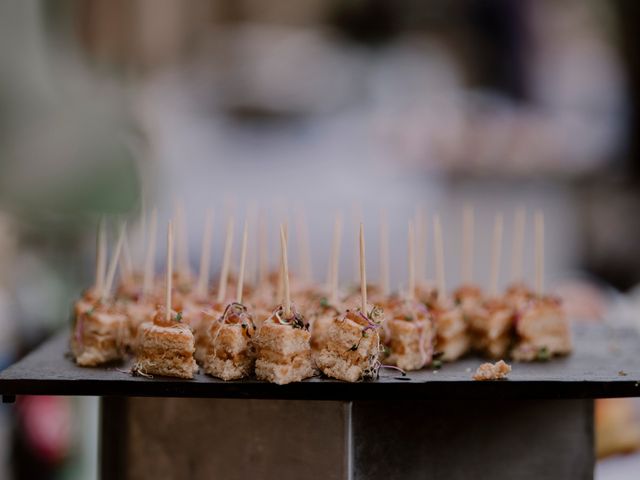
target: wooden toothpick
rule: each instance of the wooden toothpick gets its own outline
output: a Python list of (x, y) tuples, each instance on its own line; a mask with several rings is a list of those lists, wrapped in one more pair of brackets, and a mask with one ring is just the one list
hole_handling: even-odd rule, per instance
[(103, 301), (107, 299), (110, 295), (112, 286), (115, 279), (115, 275), (122, 249), (126, 232), (126, 222), (123, 222), (120, 227), (120, 231), (116, 246), (111, 259), (107, 273), (105, 284), (101, 296)]
[(417, 205), (415, 217), (415, 246), (416, 282), (421, 284), (426, 282), (426, 241), (425, 214), (423, 205)]
[(444, 265), (444, 251), (440, 216), (436, 214), (433, 221), (434, 225), (434, 248), (436, 267), (436, 275), (438, 294), (438, 299), (441, 300), (444, 298), (446, 285)]
[(167, 246), (166, 277), (166, 287), (165, 306), (166, 304), (165, 319), (167, 322), (171, 322), (172, 298), (173, 263), (173, 226), (172, 221), (169, 220), (167, 232)]
[(490, 292), (493, 297), (498, 296), (498, 288), (499, 276), (501, 261), (502, 248), (503, 226), (503, 215), (500, 213), (496, 215), (495, 219), (492, 244), (492, 260), (491, 273)]
[(360, 273), (361, 295), (361, 310), (362, 314), (367, 315), (367, 291), (366, 268), (365, 247), (364, 232), (364, 228), (362, 223), (360, 223), (359, 236), (359, 269)]
[(258, 281), (260, 285), (264, 285), (267, 281), (269, 273), (268, 242), (268, 232), (266, 218), (262, 215), (259, 221), (258, 244), (258, 274), (259, 276)]
[(199, 275), (196, 287), (196, 293), (201, 298), (207, 294), (209, 287), (209, 278), (211, 258), (211, 247), (213, 224), (213, 211), (211, 208), (207, 208), (205, 215), (205, 220), (201, 248), (201, 253), (199, 269)]
[(330, 276), (329, 282), (330, 288), (330, 301), (331, 305), (337, 305), (338, 301), (339, 265), (340, 252), (342, 240), (342, 217), (340, 211), (335, 216), (333, 235), (332, 249), (331, 253)]
[(247, 220), (245, 220), (243, 229), (243, 233), (241, 249), (241, 257), (240, 262), (239, 275), (237, 285), (236, 299), (237, 303), (242, 303), (243, 295), (243, 289), (245, 272), (246, 258), (247, 252), (248, 230), (248, 224)]
[(147, 234), (148, 243), (145, 260), (143, 282), (143, 296), (147, 296), (152, 293), (154, 277), (154, 271), (157, 229), (157, 210), (155, 207), (151, 214), (149, 225), (149, 230)]
[(130, 249), (129, 244), (127, 231), (125, 230), (122, 249), (122, 254), (120, 258), (121, 264), (120, 266), (122, 278), (128, 280), (132, 279), (134, 267)]
[(227, 225), (225, 242), (222, 266), (220, 272), (217, 296), (217, 303), (222, 303), (226, 297), (226, 293), (232, 250), (234, 227), (234, 221), (233, 216), (230, 216), (227, 221)]
[(189, 261), (187, 222), (186, 223), (184, 204), (182, 200), (176, 201), (175, 214), (176, 215), (175, 222), (177, 230), (177, 271), (186, 277), (191, 277), (191, 271)]
[(464, 284), (470, 284), (473, 282), (474, 248), (474, 208), (470, 205), (465, 205), (463, 212), (463, 232), (462, 236), (463, 244), (462, 271), (462, 279)]
[(296, 234), (298, 242), (298, 251), (299, 271), (302, 282), (306, 283), (310, 283), (313, 277), (308, 228), (306, 217), (302, 208), (299, 208), (296, 214)]
[(408, 256), (407, 254), (408, 261), (408, 286), (407, 297), (410, 301), (415, 299), (416, 282), (415, 273), (415, 264), (416, 260), (415, 255), (415, 238), (414, 223), (410, 220), (408, 224)]
[[(357, 225), (363, 222), (363, 215), (361, 203), (355, 200), (352, 205), (352, 217), (353, 221), (352, 225), (356, 226)], [(358, 258), (359, 242), (357, 234), (354, 239), (355, 240), (354, 249), (354, 277), (353, 281), (356, 282), (359, 280), (359, 262)]]
[(526, 218), (526, 213), (524, 207), (519, 207), (515, 212), (512, 249), (511, 266), (511, 273), (512, 281), (519, 282), (523, 280), (523, 259)]
[(281, 251), (282, 277), (284, 300), (283, 305), (285, 318), (291, 318), (292, 314), (291, 309), (290, 288), (289, 281), (289, 275), (287, 251), (287, 241), (285, 232), (285, 228), (281, 223), (280, 229)]
[(382, 295), (386, 298), (389, 294), (390, 289), (389, 268), (389, 234), (387, 217), (387, 213), (385, 209), (382, 209), (380, 213), (380, 232), (379, 247), (380, 277), (379, 281)]
[(537, 296), (542, 296), (544, 292), (544, 214), (540, 211), (536, 211), (534, 216), (535, 236), (535, 286)]
[(102, 216), (99, 221), (98, 226), (96, 248), (96, 266), (94, 288), (97, 294), (101, 295), (104, 287), (107, 257), (107, 247), (106, 224), (104, 216)]

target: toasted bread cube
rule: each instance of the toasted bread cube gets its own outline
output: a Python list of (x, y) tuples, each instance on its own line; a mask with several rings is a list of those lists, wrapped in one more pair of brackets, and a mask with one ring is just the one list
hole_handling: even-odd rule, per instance
[(204, 365), (209, 343), (209, 339), (212, 334), (211, 330), (219, 328), (219, 323), (218, 321), (223, 312), (223, 307), (217, 304), (209, 308), (202, 310), (200, 314), (201, 318), (194, 330), (195, 351), (194, 356), (196, 360), (200, 365)]
[(128, 338), (127, 345), (133, 352), (137, 347), (138, 330), (141, 324), (154, 320), (155, 310), (154, 306), (149, 303), (131, 302), (125, 303), (124, 311), (127, 318), (128, 328)]
[(404, 370), (419, 370), (431, 362), (435, 343), (435, 330), (432, 318), (427, 308), (420, 302), (412, 300), (403, 300), (392, 306), (393, 317), (387, 324), (385, 340), (390, 352), (387, 362)]
[(96, 366), (124, 358), (124, 347), (127, 341), (127, 317), (120, 313), (114, 313), (99, 310), (97, 306), (86, 309), (87, 305), (76, 305), (76, 312), (82, 312), (76, 318), (71, 340), (71, 350), (78, 365), (83, 366)]
[(206, 373), (224, 380), (231, 380), (243, 378), (251, 374), (255, 358), (250, 339), (246, 334), (247, 329), (237, 324), (222, 324), (217, 330), (209, 345), (204, 363), (204, 369)]
[(393, 319), (388, 322), (389, 336), (389, 344), (390, 354), (387, 360), (390, 364), (395, 365), (404, 370), (419, 370), (431, 362), (432, 358), (435, 340), (431, 320), (418, 320), (408, 321), (400, 319)]
[(349, 382), (354, 382), (365, 379), (376, 377), (379, 363), (380, 341), (378, 328), (369, 328), (368, 324), (363, 324), (357, 317), (358, 313), (348, 312), (344, 315), (333, 319), (327, 331), (326, 341), (322, 350), (316, 353), (315, 360), (318, 367), (326, 376)]
[(517, 345), (512, 352), (513, 359), (521, 361), (544, 360), (554, 356), (569, 354), (572, 349), (571, 330), (569, 322), (559, 300), (551, 297), (544, 297), (530, 301), (529, 306), (521, 312), (516, 324)]
[(467, 329), (467, 325), (464, 319), (461, 309), (455, 307), (438, 310), (437, 308), (433, 313), (435, 326), (438, 339), (445, 339), (457, 337), (462, 333), (465, 333)]
[(455, 291), (453, 295), (455, 302), (462, 310), (464, 315), (471, 313), (482, 304), (482, 292), (478, 286), (468, 284), (460, 287)]
[(311, 326), (311, 346), (314, 351), (321, 351), (325, 346), (328, 340), (329, 335), (329, 331), (332, 325), (336, 315), (334, 314), (326, 314), (318, 317), (314, 320)]
[(472, 313), (468, 315), (469, 326), (473, 343), (474, 349), (493, 358), (499, 358), (505, 355), (510, 345), (510, 341), (514, 323), (514, 310), (505, 303), (494, 301), (490, 301), (478, 308)]
[(279, 384), (285, 384), (302, 380), (316, 374), (311, 354), (310, 339), (310, 332), (303, 328), (295, 328), (289, 324), (276, 323), (272, 321), (265, 321), (258, 331), (255, 341), (256, 353), (255, 373), (257, 378)]
[(436, 352), (442, 352), (442, 360), (447, 361), (452, 361), (457, 359), (464, 355), (468, 350), (470, 346), (470, 339), (467, 327), (461, 308), (452, 307), (454, 308), (437, 308), (433, 310), (433, 315), (436, 332)]
[(437, 338), (436, 351), (441, 353), (441, 360), (449, 362), (454, 361), (462, 357), (469, 351), (470, 345), (470, 338), (467, 332), (462, 332), (453, 338)]
[(175, 323), (168, 325), (160, 325), (150, 322), (142, 324), (139, 330), (138, 347), (133, 371), (145, 375), (157, 375), (192, 379), (198, 368), (193, 356), (195, 350), (193, 333), (187, 325), (180, 323)]
[(207, 350), (204, 363), (204, 370), (209, 374), (225, 380), (239, 379), (249, 375), (253, 367), (255, 356), (252, 339), (255, 333), (255, 327), (251, 316), (247, 311), (246, 307), (238, 303), (229, 304), (220, 319), (212, 324), (210, 329)]

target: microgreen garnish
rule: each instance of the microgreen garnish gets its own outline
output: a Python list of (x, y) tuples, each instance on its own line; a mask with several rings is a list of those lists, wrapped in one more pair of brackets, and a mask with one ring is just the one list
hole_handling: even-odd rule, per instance
[(551, 355), (548, 348), (546, 346), (542, 346), (538, 351), (536, 355), (536, 359), (539, 361), (547, 361), (550, 359)]
[(271, 318), (275, 318), (279, 324), (284, 325), (288, 325), (295, 329), (309, 330), (309, 324), (304, 322), (304, 317), (292, 308), (292, 316), (289, 318), (284, 318), (284, 310), (282, 306), (279, 306), (272, 314)]

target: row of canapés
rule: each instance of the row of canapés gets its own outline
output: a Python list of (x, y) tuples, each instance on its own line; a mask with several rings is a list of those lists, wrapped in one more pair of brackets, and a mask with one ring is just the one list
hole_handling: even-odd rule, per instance
[[(499, 295), (494, 284), (488, 296), (477, 285), (466, 283), (449, 295), (445, 293), (441, 259), (436, 258), (437, 286), (416, 280), (412, 228), (409, 224), (409, 284), (404, 292), (389, 293), (383, 285), (367, 285), (363, 228), (360, 229), (360, 286), (345, 293), (338, 288), (337, 276), (339, 251), (334, 240), (327, 285), (314, 284), (289, 275), (286, 230), (281, 226), (280, 267), (252, 285), (244, 282), (248, 231), (245, 223), (238, 274), (230, 275), (231, 225), (227, 229), (225, 252), (216, 290), (212, 292), (202, 274), (197, 278), (173, 270), (173, 226), (169, 224), (168, 231), (166, 272), (162, 278), (156, 277), (151, 267), (140, 273), (121, 269), (120, 284), (112, 289), (125, 235), (123, 227), (108, 266), (104, 224), (99, 228), (95, 284), (75, 304), (71, 348), (78, 366), (98, 366), (134, 355), (133, 373), (193, 378), (200, 365), (206, 373), (225, 380), (239, 379), (255, 373), (257, 378), (281, 384), (303, 380), (320, 372), (329, 377), (351, 382), (376, 378), (382, 364), (408, 371), (430, 367), (443, 361), (454, 361), (472, 351), (491, 358), (511, 358), (522, 361), (544, 360), (571, 352), (571, 330), (559, 299), (528, 288), (525, 283), (517, 282)], [(439, 221), (433, 226), (436, 256), (443, 250)], [(336, 223), (334, 239), (340, 235), (340, 226)], [(495, 232), (501, 234), (501, 224), (496, 223)]]

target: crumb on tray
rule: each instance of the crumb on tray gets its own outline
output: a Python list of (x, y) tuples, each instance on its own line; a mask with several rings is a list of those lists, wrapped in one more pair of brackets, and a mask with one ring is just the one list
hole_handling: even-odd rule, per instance
[(480, 365), (473, 376), (473, 379), (478, 381), (493, 380), (497, 380), (505, 378), (511, 370), (511, 366), (502, 360), (501, 360), (493, 364), (488, 362)]

